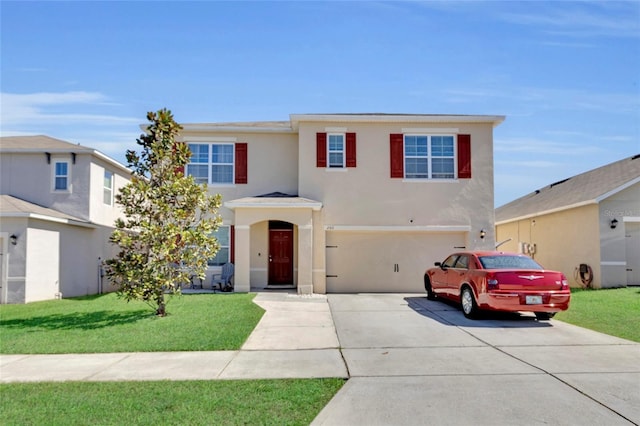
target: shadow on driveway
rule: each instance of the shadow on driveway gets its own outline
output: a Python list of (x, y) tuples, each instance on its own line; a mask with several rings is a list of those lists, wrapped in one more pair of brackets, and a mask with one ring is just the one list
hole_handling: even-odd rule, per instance
[(542, 328), (551, 327), (554, 325), (547, 321), (538, 321), (532, 313), (483, 311), (479, 314), (478, 319), (473, 320), (465, 317), (459, 305), (453, 302), (439, 298), (433, 301), (424, 297), (413, 296), (404, 298), (410, 308), (420, 315), (434, 320), (445, 325), (465, 327), (498, 328)]

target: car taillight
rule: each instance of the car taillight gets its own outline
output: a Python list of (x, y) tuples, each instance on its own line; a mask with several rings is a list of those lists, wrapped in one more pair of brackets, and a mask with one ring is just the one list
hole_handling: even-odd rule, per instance
[(486, 278), (487, 286), (487, 290), (494, 290), (498, 289), (499, 285), (499, 283), (497, 279), (497, 277), (492, 274), (488, 274)]
[(563, 274), (561, 278), (561, 290), (568, 290), (569, 288), (569, 284), (567, 279), (564, 274)]

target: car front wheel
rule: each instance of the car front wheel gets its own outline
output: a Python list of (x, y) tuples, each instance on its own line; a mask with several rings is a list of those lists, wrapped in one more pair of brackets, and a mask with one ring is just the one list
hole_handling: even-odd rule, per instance
[(436, 299), (436, 295), (433, 291), (431, 283), (429, 276), (426, 273), (424, 276), (424, 283), (425, 289), (427, 293), (427, 299), (430, 300), (434, 300)]
[(463, 312), (466, 317), (472, 319), (476, 318), (478, 313), (478, 308), (472, 291), (469, 287), (465, 286), (461, 292), (461, 303)]

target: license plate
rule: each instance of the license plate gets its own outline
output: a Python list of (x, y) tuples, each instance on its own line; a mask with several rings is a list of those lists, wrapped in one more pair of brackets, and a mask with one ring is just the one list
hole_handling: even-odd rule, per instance
[(526, 304), (542, 304), (542, 296), (538, 295), (527, 295), (526, 294), (525, 299)]

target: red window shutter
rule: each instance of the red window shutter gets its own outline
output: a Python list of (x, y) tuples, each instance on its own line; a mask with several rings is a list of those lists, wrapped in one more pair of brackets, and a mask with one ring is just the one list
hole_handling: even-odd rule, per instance
[(316, 143), (317, 167), (326, 167), (327, 163), (327, 145), (326, 147), (327, 139), (327, 133), (316, 133)]
[(235, 226), (231, 224), (230, 229), (230, 245), (229, 249), (230, 255), (229, 253), (231, 263), (235, 263)]
[(471, 178), (471, 136), (468, 134), (459, 134), (457, 137), (457, 144), (458, 166), (458, 178), (465, 179)]
[(404, 143), (403, 134), (390, 134), (390, 178), (404, 178)]
[(248, 168), (247, 143), (235, 143), (235, 184), (248, 184)]
[(346, 133), (346, 167), (356, 167), (356, 133)]

